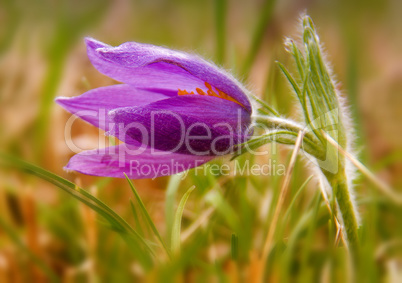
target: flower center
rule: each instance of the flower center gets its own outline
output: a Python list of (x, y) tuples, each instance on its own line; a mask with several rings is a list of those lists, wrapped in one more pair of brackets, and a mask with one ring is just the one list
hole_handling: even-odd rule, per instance
[[(206, 93), (203, 89), (197, 88), (195, 89), (196, 93), (194, 93), (194, 91), (189, 92), (186, 90), (184, 90), (178, 89), (178, 94), (179, 96), (184, 95), (194, 95), (199, 94), (197, 95), (211, 96), (223, 99), (234, 102), (238, 104), (243, 107), (244, 107), (242, 104), (230, 96), (220, 90), (216, 88), (211, 86), (209, 83), (206, 82), (204, 83), (207, 89)], [(212, 89), (214, 88), (215, 90)]]

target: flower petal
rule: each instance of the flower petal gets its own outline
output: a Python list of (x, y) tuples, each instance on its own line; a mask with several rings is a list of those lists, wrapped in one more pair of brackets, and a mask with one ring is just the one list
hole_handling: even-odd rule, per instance
[(88, 56), (93, 64), (100, 72), (117, 80), (128, 83), (140, 88), (149, 89), (162, 89), (173, 96), (180, 89), (192, 89), (204, 87), (205, 82), (211, 85), (235, 99), (241, 104), (251, 113), (251, 106), (243, 88), (232, 76), (221, 70), (212, 64), (196, 56), (185, 53), (147, 44), (143, 44), (132, 42), (125, 43), (117, 47), (110, 46), (90, 38), (86, 38)]
[(134, 152), (135, 150), (124, 144), (122, 145), (100, 149), (87, 151), (82, 152), (72, 157), (65, 169), (77, 171), (84, 174), (98, 176), (124, 178), (124, 172), (128, 177), (133, 179), (152, 178), (171, 175), (199, 166), (209, 161), (215, 157), (211, 156), (198, 156), (163, 152), (148, 148), (140, 152)]
[(192, 95), (187, 95), (167, 99), (139, 107), (128, 107), (115, 109), (109, 113), (116, 125), (109, 133), (127, 143), (141, 143), (159, 150), (198, 155), (219, 155), (228, 154), (233, 145), (243, 142), (247, 139), (246, 133), (247, 128), (250, 123), (250, 115), (244, 108), (233, 102), (215, 97)]
[(60, 97), (56, 98), (56, 102), (71, 113), (76, 115), (93, 125), (102, 129), (108, 131), (109, 127), (112, 122), (107, 114), (110, 110), (130, 105), (135, 106), (141, 106), (160, 100), (168, 98), (167, 96), (158, 93), (137, 89), (129, 85), (123, 84), (97, 88), (76, 97)]

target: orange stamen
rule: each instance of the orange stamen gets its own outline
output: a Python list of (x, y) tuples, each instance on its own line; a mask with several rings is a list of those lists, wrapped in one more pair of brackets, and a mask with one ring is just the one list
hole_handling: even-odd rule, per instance
[[(215, 92), (213, 88), (210, 84), (206, 82), (204, 83), (207, 89), (208, 89), (206, 93), (205, 92), (205, 91), (199, 88), (197, 88), (195, 89), (198, 95), (205, 95), (219, 98), (231, 101), (236, 103), (243, 107), (245, 107), (244, 106), (232, 97), (228, 95), (220, 90), (214, 87), (216, 91)], [(186, 90), (184, 90), (178, 89), (178, 95), (192, 95), (196, 94), (192, 91), (190, 93)]]
[(201, 95), (208, 95), (206, 94), (205, 93), (202, 89), (198, 88), (196, 88), (196, 92)]
[(191, 92), (190, 93), (185, 90), (182, 90), (178, 89), (178, 93), (179, 97), (181, 95), (188, 95), (195, 94), (193, 91)]

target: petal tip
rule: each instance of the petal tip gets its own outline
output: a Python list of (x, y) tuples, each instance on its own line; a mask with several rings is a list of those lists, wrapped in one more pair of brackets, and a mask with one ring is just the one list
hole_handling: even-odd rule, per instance
[(91, 37), (86, 37), (84, 38), (87, 48), (89, 48), (95, 50), (99, 48), (108, 47), (108, 45)]
[(112, 109), (114, 110), (110, 110), (107, 114), (109, 118), (114, 119), (116, 117), (117, 113), (117, 109)]
[(68, 173), (70, 173), (77, 172), (75, 170), (70, 168), (68, 163), (67, 165), (63, 167), (63, 170)]
[(67, 103), (64, 103), (72, 98), (71, 97), (67, 97), (59, 96), (60, 97), (56, 97), (54, 100), (54, 102), (62, 106), (63, 106)]

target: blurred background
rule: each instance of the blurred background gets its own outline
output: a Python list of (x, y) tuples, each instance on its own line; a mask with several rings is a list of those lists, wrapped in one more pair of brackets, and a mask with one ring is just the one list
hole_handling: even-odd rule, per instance
[[(12, 154), (44, 168), (78, 184), (105, 202), (127, 221), (134, 221), (128, 200), (132, 195), (126, 180), (93, 177), (62, 171), (73, 153), (67, 146), (64, 129), (70, 114), (54, 103), (55, 96), (77, 96), (90, 89), (117, 83), (96, 71), (87, 58), (83, 37), (90, 36), (114, 46), (127, 41), (143, 42), (196, 53), (217, 63), (233, 73), (256, 95), (264, 99), (285, 116), (298, 119), (294, 97), (274, 61), (283, 62), (291, 71), (294, 66), (283, 46), (284, 37), (298, 35), (300, 14), (304, 12), (311, 16), (348, 103), (356, 128), (356, 148), (360, 159), (381, 179), (400, 192), (402, 185), (402, 0), (333, 1), (313, 0), (249, 0), (198, 0), (194, 1), (134, 0), (0, 0), (0, 151)], [(43, 282), (55, 277), (65, 282), (130, 280), (137, 279), (155, 281), (164, 277), (177, 281), (201, 281), (212, 278), (217, 281), (235, 281), (253, 277), (255, 261), (268, 225), (263, 215), (270, 212), (281, 183), (281, 177), (262, 177), (256, 180), (225, 180), (220, 189), (228, 210), (213, 215), (186, 243), (190, 254), (176, 261), (156, 265), (149, 269), (143, 267), (118, 234), (111, 230), (89, 209), (54, 186), (17, 170), (0, 166), (0, 282)], [(382, 196), (369, 181), (360, 176), (356, 185), (356, 194), (362, 216), (363, 260), (363, 282), (402, 279), (402, 208)], [(287, 246), (287, 237), (270, 258), (270, 281), (279, 281), (281, 271), (291, 277), (321, 280), (347, 278), (343, 249), (332, 254), (327, 212), (317, 213), (311, 229), (297, 237), (295, 247), (287, 258), (281, 253)], [(168, 232), (166, 209), (166, 187), (172, 183), (169, 176), (155, 180), (135, 180), (135, 185), (152, 219), (162, 235)], [(184, 211), (183, 230), (211, 207), (220, 208), (209, 201), (212, 188), (223, 180), (201, 180), (191, 175), (177, 186), (178, 199), (192, 183), (198, 187), (189, 200), (189, 209)], [(81, 148), (96, 149), (104, 138), (97, 129), (77, 120), (72, 127), (72, 141)], [(287, 231), (290, 236), (301, 215), (310, 208), (317, 193), (316, 185), (312, 181), (293, 207)], [(292, 184), (292, 196), (309, 175), (302, 162), (298, 162)], [(239, 258), (234, 261), (230, 256), (232, 232), (239, 235)], [(279, 159), (286, 162), (290, 150), (281, 147)], [(325, 264), (327, 260), (339, 263), (331, 269)], [(204, 246), (194, 245), (199, 240)]]

